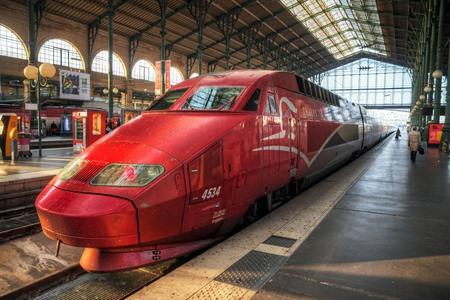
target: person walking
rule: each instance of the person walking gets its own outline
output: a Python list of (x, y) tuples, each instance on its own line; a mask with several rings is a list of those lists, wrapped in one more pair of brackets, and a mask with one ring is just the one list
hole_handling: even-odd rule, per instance
[(413, 129), (409, 134), (408, 144), (411, 152), (411, 161), (414, 162), (415, 162), (417, 154), (420, 144), (420, 134), (418, 131), (417, 127), (413, 127)]
[(398, 140), (401, 135), (400, 129), (398, 128), (396, 132), (395, 139)]

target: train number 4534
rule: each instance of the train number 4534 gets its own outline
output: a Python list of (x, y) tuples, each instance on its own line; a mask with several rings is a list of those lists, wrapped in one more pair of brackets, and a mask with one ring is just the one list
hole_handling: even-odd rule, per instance
[(205, 190), (203, 193), (201, 198), (204, 200), (206, 200), (218, 197), (220, 194), (221, 190), (221, 186), (216, 186), (218, 187), (213, 187), (206, 189)]

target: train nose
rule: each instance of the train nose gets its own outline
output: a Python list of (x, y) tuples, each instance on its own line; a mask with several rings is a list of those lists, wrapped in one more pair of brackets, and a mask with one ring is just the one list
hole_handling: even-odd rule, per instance
[(52, 239), (57, 239), (66, 244), (81, 247), (106, 248), (113, 248), (138, 244), (138, 228), (136, 216), (136, 211), (133, 205), (130, 201), (116, 197), (104, 195), (92, 194), (88, 194), (63, 190), (56, 187), (52, 186), (43, 191), (36, 201), (36, 206), (40, 221), (45, 235)]

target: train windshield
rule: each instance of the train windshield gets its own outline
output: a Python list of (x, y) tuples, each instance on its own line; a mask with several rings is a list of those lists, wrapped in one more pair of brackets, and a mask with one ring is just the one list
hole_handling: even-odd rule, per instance
[(228, 86), (204, 86), (196, 90), (195, 93), (190, 96), (183, 105), (181, 109), (184, 110), (230, 110), (235, 103), (237, 99), (244, 89), (244, 87)]
[(186, 92), (187, 88), (183, 88), (185, 89), (181, 89), (171, 90), (166, 93), (149, 108), (148, 110), (167, 110), (173, 104)]

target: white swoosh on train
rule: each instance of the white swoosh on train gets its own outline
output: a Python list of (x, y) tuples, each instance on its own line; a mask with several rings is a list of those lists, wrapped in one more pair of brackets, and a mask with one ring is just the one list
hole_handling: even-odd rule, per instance
[[(281, 116), (281, 127), (282, 131), (280, 132), (264, 138), (262, 140), (264, 141), (278, 139), (282, 139), (286, 137), (286, 131), (284, 128), (283, 123), (283, 119)], [(282, 105), (284, 103), (288, 106), (289, 110), (290, 110), (295, 113), (297, 112), (297, 109), (293, 103), (286, 97), (282, 97), (280, 100), (279, 109), (280, 112), (282, 112)], [(290, 139), (294, 140), (295, 138), (295, 134), (291, 132)], [(282, 113), (280, 114), (283, 115)]]
[(305, 162), (308, 167), (309, 168), (317, 158), (323, 150), (323, 149), (329, 141), (345, 124), (341, 124), (333, 131), (323, 143), (311, 160), (306, 156), (306, 154), (294, 147), (284, 146), (274, 146), (276, 145), (269, 146), (265, 146), (253, 149), (252, 151), (273, 151), (292, 152), (299, 155)]

